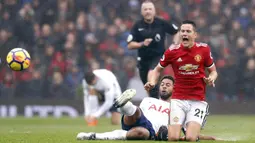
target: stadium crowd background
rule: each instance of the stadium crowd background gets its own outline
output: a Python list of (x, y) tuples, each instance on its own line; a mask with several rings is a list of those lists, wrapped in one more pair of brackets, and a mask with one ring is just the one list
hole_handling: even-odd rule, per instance
[[(134, 20), (140, 18), (140, 0), (25, 0), (2, 0), (0, 3), (0, 50), (10, 50), (16, 47), (21, 47), (26, 49), (30, 52), (32, 59), (32, 65), (27, 71), (21, 72), (11, 72), (6, 65), (0, 69), (0, 98), (64, 98), (76, 100), (82, 99), (81, 82), (83, 75), (83, 70), (89, 67), (96, 68), (105, 68), (114, 72), (118, 78), (123, 90), (129, 87), (143, 87), (136, 71), (136, 51), (131, 51), (127, 49), (126, 39)], [(227, 102), (237, 102), (245, 100), (255, 99), (255, 0), (155, 0), (156, 7), (158, 16), (177, 23), (185, 19), (191, 19), (196, 21), (199, 34), (198, 40), (209, 44), (211, 48), (219, 74), (219, 77), (216, 83), (216, 88), (209, 88), (207, 96), (209, 100), (223, 100)], [(171, 68), (165, 69), (165, 74), (172, 74)], [(166, 43), (167, 47), (171, 42), (170, 37)]]

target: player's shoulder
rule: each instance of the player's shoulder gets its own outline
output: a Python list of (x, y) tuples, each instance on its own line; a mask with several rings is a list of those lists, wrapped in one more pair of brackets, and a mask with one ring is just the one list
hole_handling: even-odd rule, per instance
[(110, 72), (112, 72), (106, 69), (96, 69), (92, 71), (95, 73), (102, 72), (108, 72), (106, 73)]
[(196, 42), (195, 45), (196, 43), (196, 47), (201, 48), (209, 48), (209, 45), (207, 43), (201, 42)]
[(112, 72), (106, 69), (95, 69), (97, 70), (93, 70), (93, 73), (96, 75), (100, 75), (98, 76), (102, 75), (106, 75), (113, 74)]
[(168, 48), (167, 50), (168, 52), (172, 52), (179, 51), (181, 48), (181, 44), (171, 44)]

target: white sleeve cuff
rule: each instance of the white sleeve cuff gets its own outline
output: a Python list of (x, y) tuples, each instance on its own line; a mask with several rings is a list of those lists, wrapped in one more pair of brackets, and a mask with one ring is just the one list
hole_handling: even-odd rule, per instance
[(216, 64), (212, 63), (209, 67), (206, 68), (210, 68), (214, 66)]
[(160, 63), (158, 65), (162, 68), (166, 68), (164, 67), (160, 64)]

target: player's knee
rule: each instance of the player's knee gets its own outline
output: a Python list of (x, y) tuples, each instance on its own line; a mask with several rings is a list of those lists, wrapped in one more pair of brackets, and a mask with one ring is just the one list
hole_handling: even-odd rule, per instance
[(179, 136), (169, 135), (168, 138), (169, 141), (179, 141)]
[(168, 140), (171, 141), (178, 141), (180, 136), (180, 134), (169, 131), (168, 134)]
[(139, 131), (136, 131), (137, 137), (141, 139), (145, 140), (149, 138), (149, 133), (141, 130), (137, 130)]
[(145, 140), (149, 139), (150, 135), (149, 131), (147, 129), (140, 127), (136, 127), (128, 131), (127, 135), (127, 139), (130, 140)]
[(197, 141), (198, 137), (194, 136), (191, 136), (187, 135), (186, 137), (186, 141), (193, 142)]
[(181, 134), (180, 135), (181, 125), (171, 125), (170, 127), (169, 125), (168, 132), (168, 140), (171, 141), (179, 141), (180, 136)]
[(124, 116), (124, 121), (123, 121), (125, 125), (129, 125), (129, 126), (133, 125), (137, 122), (137, 118), (136, 118), (132, 116)]

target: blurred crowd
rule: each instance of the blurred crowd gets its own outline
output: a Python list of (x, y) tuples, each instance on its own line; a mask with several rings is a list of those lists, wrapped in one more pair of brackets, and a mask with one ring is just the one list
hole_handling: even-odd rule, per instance
[[(22, 47), (30, 52), (32, 59), (32, 65), (28, 70), (21, 72), (11, 72), (7, 66), (2, 66), (0, 70), (0, 97), (5, 98), (57, 98), (78, 99), (82, 99), (81, 83), (84, 71), (90, 67), (94, 69), (101, 68), (105, 68), (114, 72), (118, 78), (122, 89), (133, 86), (129, 84), (141, 84), (139, 80), (136, 69), (136, 51), (131, 51), (127, 49), (126, 39), (132, 26), (134, 21), (140, 18), (140, 6), (141, 0), (28, 0), (2, 0), (0, 3), (0, 47), (1, 51), (8, 51), (16, 47)], [(219, 77), (216, 83), (216, 88), (208, 88), (208, 100), (241, 101), (248, 99), (255, 99), (255, 0), (154, 0), (158, 16), (178, 24), (185, 19), (191, 19), (196, 21), (199, 33), (198, 41), (208, 43), (211, 47), (212, 53), (219, 73)], [(165, 70), (164, 74), (173, 74), (170, 67)], [(166, 43), (166, 48), (171, 42), (170, 36)]]

